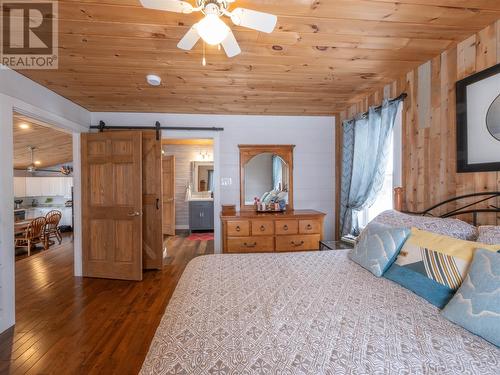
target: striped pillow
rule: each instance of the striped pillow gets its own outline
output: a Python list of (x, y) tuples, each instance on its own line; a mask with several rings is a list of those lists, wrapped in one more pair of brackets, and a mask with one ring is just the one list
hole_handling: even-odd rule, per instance
[(418, 295), (426, 299), (437, 307), (442, 308), (447, 304), (461, 284), (466, 275), (476, 249), (481, 248), (491, 251), (496, 251), (500, 249), (500, 245), (488, 245), (470, 241), (461, 240), (412, 228), (411, 234), (405, 243), (395, 261), (383, 276), (411, 290)]

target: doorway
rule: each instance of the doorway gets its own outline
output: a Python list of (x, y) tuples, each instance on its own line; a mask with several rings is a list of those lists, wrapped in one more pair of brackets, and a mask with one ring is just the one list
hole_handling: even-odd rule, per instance
[(44, 257), (46, 254), (63, 250), (72, 256), (74, 251), (73, 240), (74, 217), (73, 208), (73, 138), (70, 132), (58, 128), (53, 125), (19, 113), (13, 113), (13, 122), (14, 227), (15, 231), (14, 247), (16, 266), (18, 261), (29, 262), (38, 257)]
[(214, 140), (210, 138), (173, 138), (169, 137), (162, 139), (163, 177), (163, 233), (165, 237), (168, 258), (168, 262), (174, 257), (183, 257), (182, 251), (196, 247), (196, 253), (203, 254), (214, 253), (215, 227), (215, 220), (214, 198), (217, 193), (215, 181), (216, 171), (214, 161)]

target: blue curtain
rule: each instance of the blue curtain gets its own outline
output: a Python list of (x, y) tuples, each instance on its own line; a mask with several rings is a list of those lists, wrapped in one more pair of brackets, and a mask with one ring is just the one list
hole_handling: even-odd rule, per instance
[(342, 234), (359, 234), (358, 212), (372, 205), (383, 186), (387, 163), (390, 142), (398, 107), (401, 101), (391, 101), (385, 100), (380, 109), (370, 108), (367, 116), (354, 120), (354, 143), (352, 157), (352, 169), (348, 197), (342, 217)]
[(355, 120), (343, 121), (343, 134), (342, 163), (341, 186), (340, 216), (340, 221), (341, 235), (345, 235), (344, 230), (344, 222), (349, 196), (352, 173), (354, 146), (354, 130)]
[(272, 159), (273, 179), (273, 188), (274, 190), (278, 190), (280, 189), (280, 185), (282, 181), (283, 176), (282, 175), (282, 160), (279, 156), (275, 155), (273, 155)]

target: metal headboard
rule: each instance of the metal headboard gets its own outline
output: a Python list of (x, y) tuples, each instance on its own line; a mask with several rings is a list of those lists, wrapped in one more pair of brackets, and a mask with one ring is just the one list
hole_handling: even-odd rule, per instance
[[(468, 194), (448, 199), (433, 206), (423, 211), (417, 212), (402, 211), (406, 213), (424, 216), (432, 216), (444, 218), (452, 217), (465, 214), (473, 214), (473, 224), (477, 226), (477, 213), (500, 213), (500, 207), (489, 203), (488, 208), (474, 208), (474, 206), (484, 202), (495, 200), (500, 198), (500, 192), (482, 192), (480, 193), (476, 193)], [(431, 212), (435, 209), (453, 202), (454, 202), (469, 198), (478, 198), (478, 200), (447, 212), (436, 216)]]

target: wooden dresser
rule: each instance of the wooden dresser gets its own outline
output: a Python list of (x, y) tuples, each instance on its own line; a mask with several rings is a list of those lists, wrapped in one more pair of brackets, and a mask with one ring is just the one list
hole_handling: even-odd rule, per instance
[(294, 210), (283, 213), (258, 213), (250, 211), (240, 212), (230, 216), (221, 215), (223, 239), (223, 253), (279, 252), (300, 251), (311, 251), (319, 249), (319, 241), (323, 239), (323, 225), (325, 214), (317, 211), (309, 210)]

